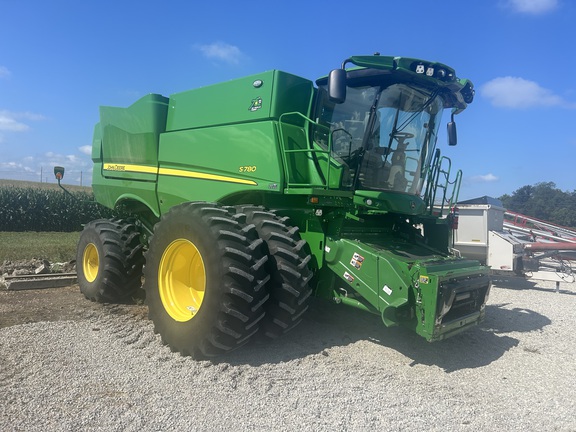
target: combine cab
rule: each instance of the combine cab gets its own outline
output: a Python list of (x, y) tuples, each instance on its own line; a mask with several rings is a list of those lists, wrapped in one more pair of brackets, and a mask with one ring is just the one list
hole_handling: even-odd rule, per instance
[(450, 161), (435, 147), (443, 110), (452, 110), (448, 130), (450, 144), (456, 144), (455, 116), (473, 100), (473, 83), (456, 77), (454, 70), (445, 65), (414, 59), (374, 55), (350, 57), (340, 68), (314, 82), (278, 70), (163, 97), (152, 93), (127, 108), (101, 107), (92, 148), (94, 193), (98, 202), (111, 208), (122, 207), (133, 214), (132, 220), (99, 220), (87, 224), (79, 243), (77, 262), (80, 287), (88, 299), (110, 301), (129, 296), (139, 287), (143, 271), (149, 314), (162, 338), (172, 349), (199, 359), (219, 355), (241, 346), (259, 331), (275, 338), (299, 324), (312, 295), (380, 315), (386, 326), (404, 325), (430, 341), (443, 339), (482, 321), (490, 286), (488, 270), (476, 261), (455, 257), (451, 251), (455, 214), (449, 210), (457, 198), (461, 174), (450, 177)]

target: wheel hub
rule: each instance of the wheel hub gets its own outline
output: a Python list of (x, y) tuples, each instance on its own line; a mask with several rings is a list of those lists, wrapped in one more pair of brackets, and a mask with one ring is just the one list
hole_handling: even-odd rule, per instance
[(178, 239), (169, 244), (161, 258), (159, 266), (158, 279), (158, 287), (161, 300), (166, 311), (174, 320), (181, 322), (189, 321), (199, 312), (205, 294), (206, 282), (206, 272), (202, 256), (194, 244), (186, 239)]
[(97, 278), (99, 267), (99, 262), (100, 260), (98, 250), (95, 244), (89, 242), (84, 249), (82, 265), (83, 269), (83, 273), (87, 281), (91, 284)]

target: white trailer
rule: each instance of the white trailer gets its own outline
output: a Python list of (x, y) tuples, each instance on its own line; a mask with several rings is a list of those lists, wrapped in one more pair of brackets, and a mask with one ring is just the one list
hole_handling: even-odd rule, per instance
[[(560, 282), (573, 282), (575, 278), (570, 266), (561, 256), (562, 251), (576, 246), (576, 232), (518, 214), (508, 212), (497, 199), (487, 196), (458, 203), (459, 221), (454, 237), (454, 247), (464, 257), (478, 260), (490, 267), (493, 272), (508, 272), (534, 279), (556, 281), (558, 290)], [(517, 220), (518, 216), (522, 216), (522, 227), (510, 217), (512, 216)], [(552, 228), (549, 233), (541, 229), (543, 224)]]

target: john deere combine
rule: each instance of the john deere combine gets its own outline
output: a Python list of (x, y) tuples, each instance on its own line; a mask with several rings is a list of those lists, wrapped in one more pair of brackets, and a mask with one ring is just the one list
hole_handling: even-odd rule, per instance
[(443, 339), (482, 321), (490, 286), (488, 270), (475, 261), (459, 258), (450, 246), (456, 213), (449, 211), (457, 197), (462, 172), (450, 177), (450, 161), (435, 147), (443, 110), (452, 110), (448, 130), (450, 145), (456, 142), (454, 117), (474, 99), (472, 82), (457, 78), (454, 70), (443, 64), (408, 58), (375, 55), (350, 57), (341, 67), (315, 82), (276, 70), (164, 97), (152, 93), (127, 108), (101, 107), (92, 147), (94, 193), (98, 202), (110, 208), (123, 207), (134, 216), (129, 220), (97, 220), (87, 224), (80, 238), (77, 260), (80, 289), (89, 299), (106, 302), (128, 297), (140, 288), (143, 273), (149, 315), (165, 343), (174, 350), (198, 358), (217, 356), (245, 344), (259, 331), (275, 338), (299, 324), (312, 295), (381, 315), (385, 326), (404, 325), (431, 342)]

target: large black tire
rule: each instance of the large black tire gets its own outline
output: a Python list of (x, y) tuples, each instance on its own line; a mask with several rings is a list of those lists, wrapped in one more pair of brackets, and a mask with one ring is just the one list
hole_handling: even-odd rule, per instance
[(270, 298), (265, 306), (266, 314), (263, 325), (264, 334), (271, 338), (276, 338), (289, 331), (301, 322), (303, 315), (309, 307), (309, 302), (312, 290), (309, 284), (313, 274), (309, 267), (311, 259), (307, 243), (300, 236), (298, 227), (287, 225), (288, 218), (278, 216), (262, 207), (246, 205), (237, 207), (237, 213), (246, 215), (246, 223), (255, 225), (258, 235), (265, 243), (268, 256), (267, 271), (272, 276), (268, 288)]
[(125, 301), (132, 298), (141, 286), (142, 269), (144, 261), (143, 254), (143, 246), (140, 241), (140, 234), (136, 226), (128, 221), (113, 219), (99, 219), (86, 224), (80, 236), (77, 250), (76, 263), (78, 282), (82, 293), (90, 300), (104, 303)]
[(270, 278), (265, 269), (267, 258), (253, 225), (247, 226), (229, 211), (212, 203), (194, 202), (181, 204), (170, 209), (156, 225), (146, 254), (145, 279), (146, 300), (149, 308), (149, 318), (154, 322), (155, 330), (172, 350), (199, 359), (214, 357), (226, 353), (247, 343), (259, 330), (259, 324), (264, 315), (263, 305), (268, 298), (265, 286)]

